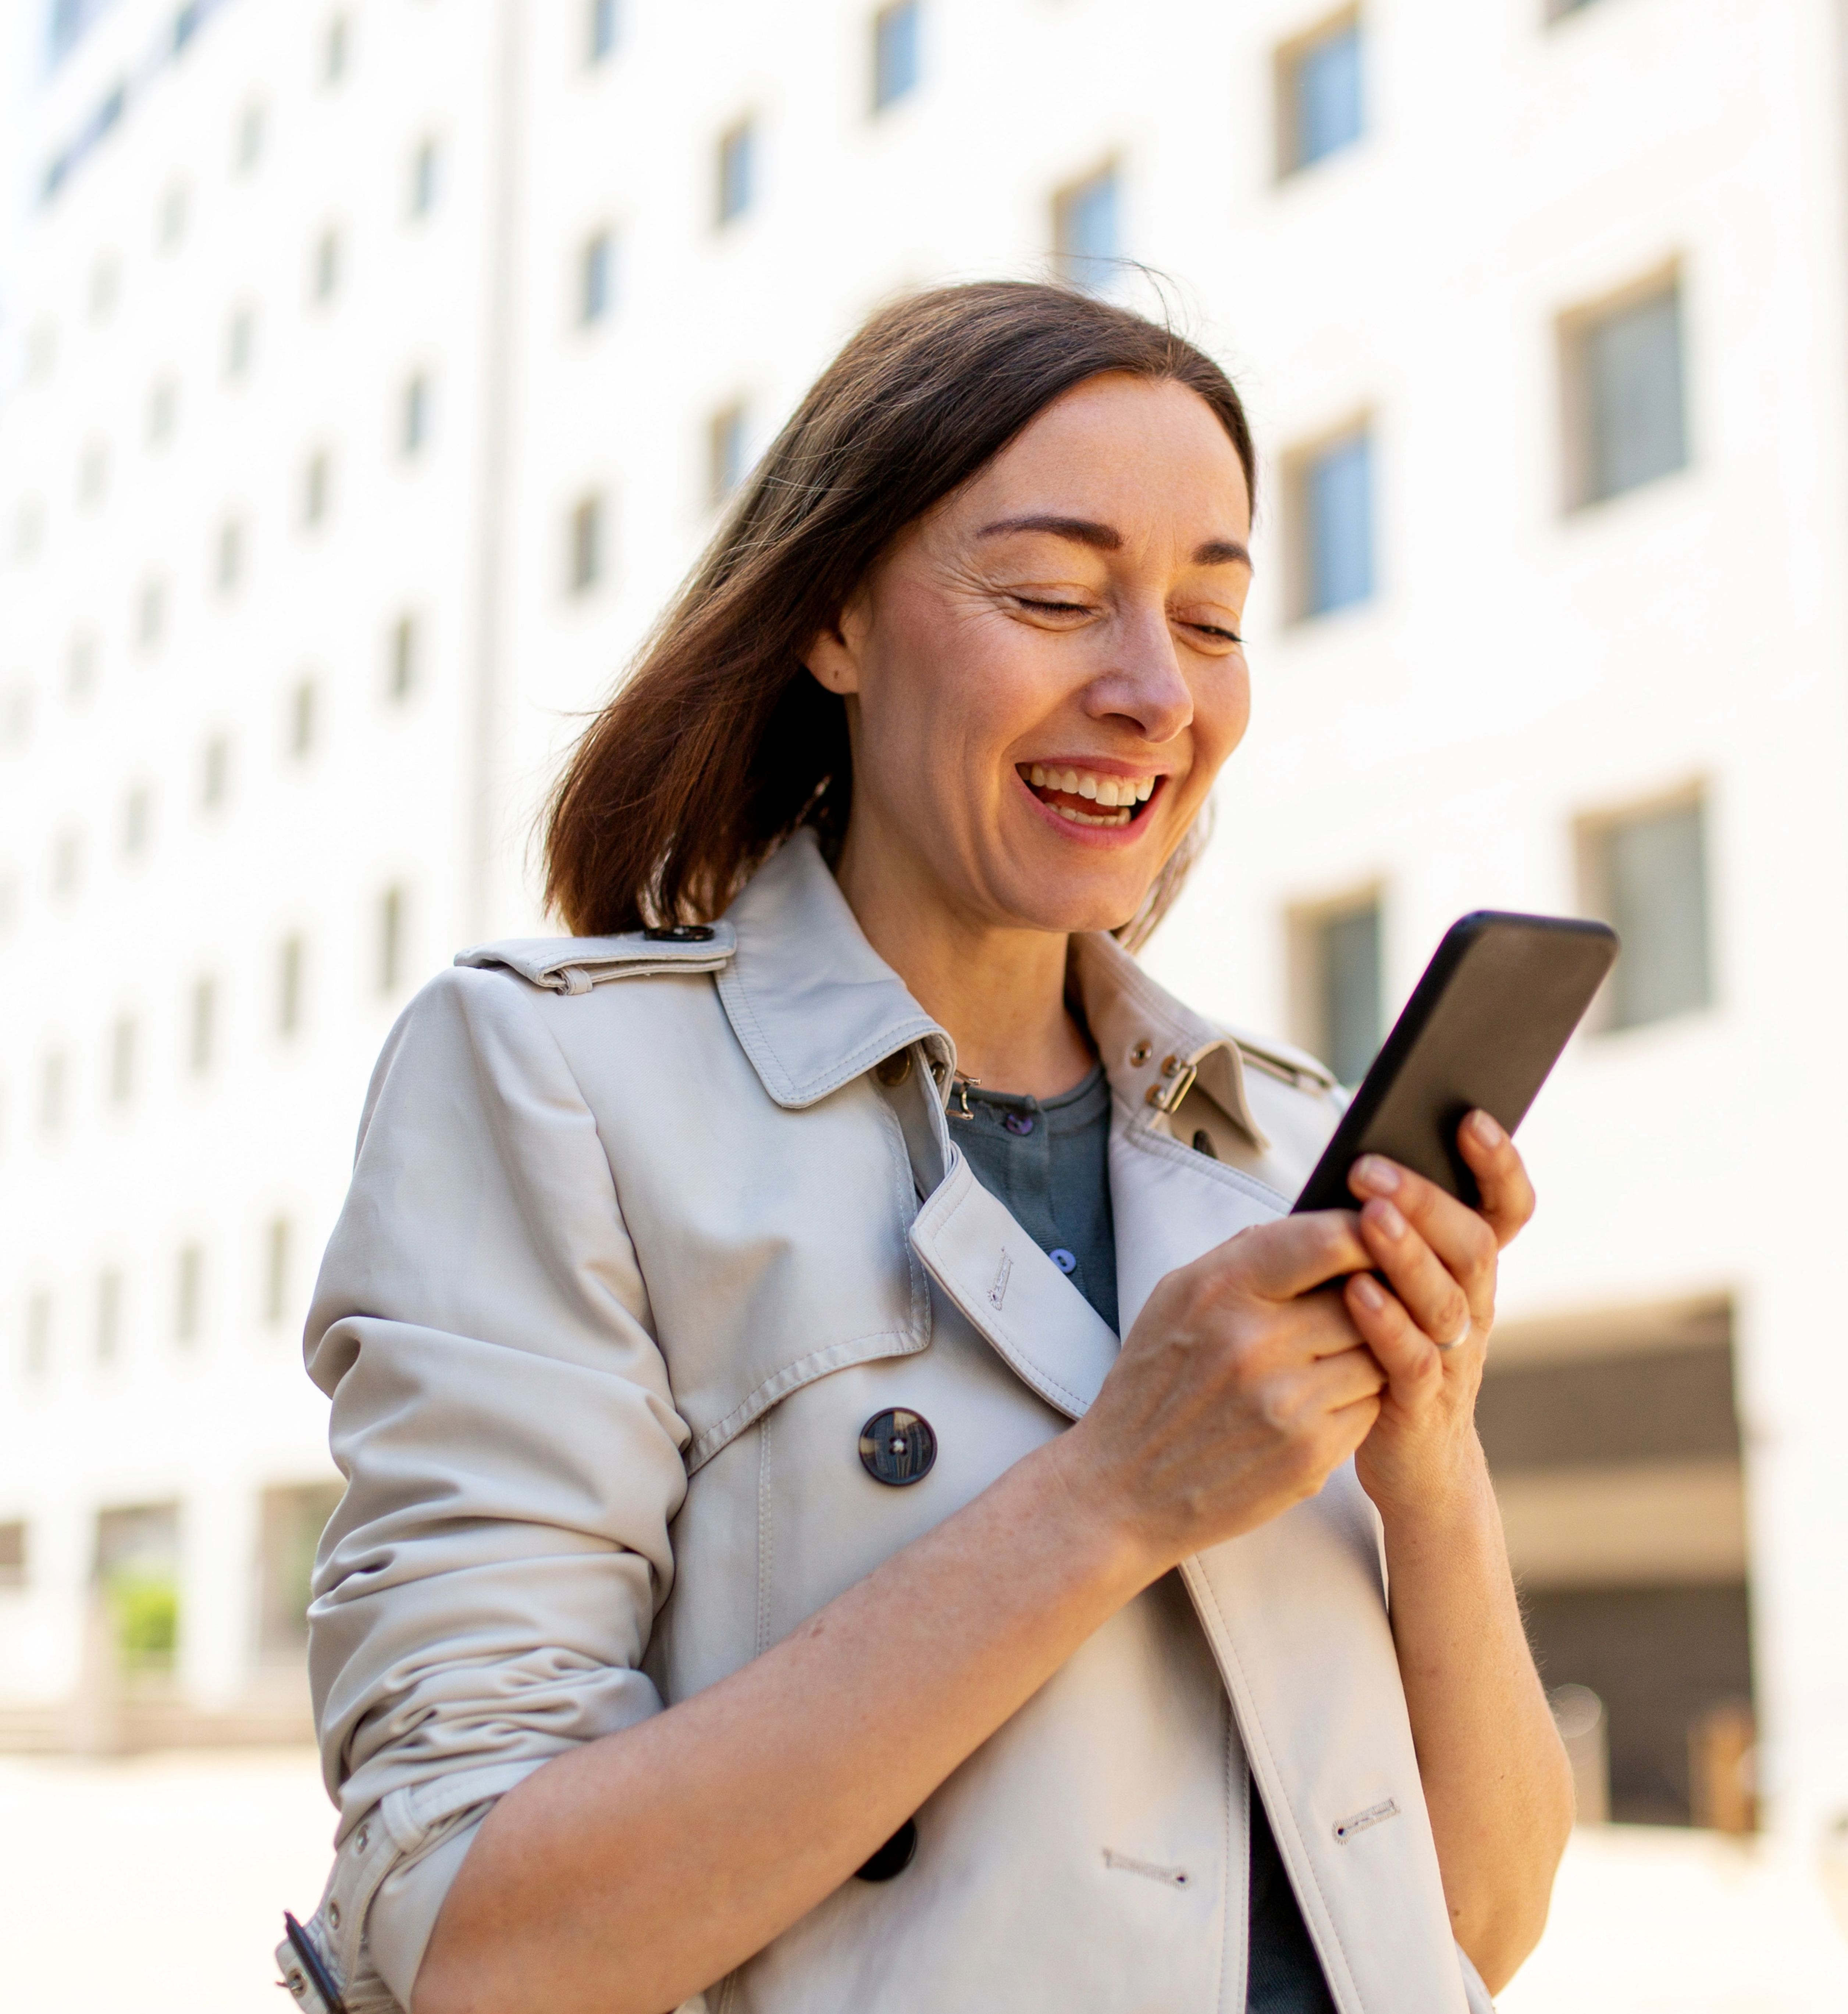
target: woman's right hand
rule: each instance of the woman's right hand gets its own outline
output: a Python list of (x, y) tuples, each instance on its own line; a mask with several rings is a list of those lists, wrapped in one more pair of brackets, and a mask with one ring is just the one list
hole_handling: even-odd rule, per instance
[(1051, 1449), (1076, 1499), (1141, 1547), (1155, 1577), (1199, 1549), (1260, 1525), (1317, 1492), (1333, 1470), (1356, 1452), (1378, 1417), (1386, 1377), (1350, 1317), (1341, 1289), (1345, 1277), (1373, 1267), (1352, 1213), (1332, 1210), (1291, 1217), (1246, 1230), (1158, 1283), (1087, 1414)]

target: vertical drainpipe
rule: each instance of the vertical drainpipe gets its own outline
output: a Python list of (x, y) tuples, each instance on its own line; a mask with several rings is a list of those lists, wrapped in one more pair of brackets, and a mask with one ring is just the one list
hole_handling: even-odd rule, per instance
[(507, 499), (510, 453), (514, 292), (518, 175), (520, 157), (520, 0), (489, 0), (495, 10), (490, 220), (486, 277), (484, 427), (475, 573), (475, 663), (469, 743), (466, 925), (469, 941), (479, 941), (489, 934), (496, 839), (496, 791), (493, 758), (502, 671), (507, 534)]

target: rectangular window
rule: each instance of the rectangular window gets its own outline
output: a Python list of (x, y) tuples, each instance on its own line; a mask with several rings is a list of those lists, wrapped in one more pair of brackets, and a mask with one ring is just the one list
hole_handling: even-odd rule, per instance
[(388, 693), (392, 700), (399, 702), (409, 697), (416, 687), (419, 671), (420, 649), (419, 623), (415, 615), (407, 613), (402, 615), (393, 625), (390, 636)]
[(410, 178), (410, 212), (414, 218), (427, 215), (433, 207), (437, 192), (439, 159), (438, 144), (434, 138), (426, 138), (418, 147), (414, 157)]
[(202, 1249), (194, 1244), (182, 1248), (177, 1256), (175, 1278), (174, 1333), (177, 1342), (188, 1345), (198, 1340), (203, 1328), (204, 1256)]
[(27, 1528), (24, 1520), (0, 1521), (0, 1587), (16, 1588), (25, 1585), (27, 1577)]
[(1621, 954), (1607, 984), (1603, 1018), (1605, 1027), (1620, 1029), (1641, 1026), (1709, 1006), (1712, 998), (1703, 805), (1698, 794), (1676, 802), (1587, 822), (1581, 829), (1581, 858), (1586, 908), (1611, 923), (1622, 940)]
[(278, 1031), (286, 1037), (298, 1033), (303, 1017), (305, 982), (305, 948), (300, 936), (291, 936), (281, 945), (278, 959)]
[(52, 885), (55, 894), (67, 896), (75, 893), (81, 878), (82, 850), (81, 836), (72, 830), (59, 834), (53, 850)]
[(311, 296), (318, 302), (331, 299), (339, 283), (340, 247), (338, 233), (330, 228), (322, 233), (315, 246), (312, 261)]
[(98, 1280), (95, 1345), (98, 1361), (106, 1364), (114, 1361), (120, 1350), (124, 1281), (120, 1273), (113, 1270), (103, 1272)]
[(597, 231), (586, 242), (580, 255), (579, 318), (586, 326), (603, 319), (613, 304), (614, 280), (614, 245), (612, 235), (607, 230)]
[(263, 1317), (271, 1326), (281, 1323), (288, 1309), (291, 1245), (291, 1227), (288, 1219), (278, 1217), (267, 1225), (264, 1239), (263, 1298)]
[(200, 801), (202, 808), (210, 811), (221, 807), (228, 797), (230, 747), (227, 738), (220, 736), (213, 737), (206, 745), (202, 762)]
[(194, 1074), (202, 1074), (210, 1070), (213, 1057), (216, 1026), (216, 984), (210, 977), (197, 979), (192, 990), (188, 1022), (188, 1064)]
[(324, 451), (315, 453), (306, 464), (303, 482), (303, 519), (305, 525), (312, 527), (321, 523), (328, 512), (330, 476), (328, 458)]
[(755, 140), (754, 123), (747, 119), (739, 122), (722, 134), (718, 144), (717, 170), (717, 222), (722, 227), (747, 211), (754, 198)]
[(920, 80), (920, 0), (895, 0), (875, 15), (873, 24), (873, 108), (876, 113), (915, 90)]
[(163, 380), (156, 385), (149, 396), (147, 428), (149, 443), (157, 446), (169, 439), (173, 429), (176, 400), (175, 389), (170, 381)]
[(568, 577), (571, 591), (577, 595), (589, 593), (601, 579), (603, 568), (603, 505), (601, 497), (593, 496), (582, 498), (571, 510), (568, 529)]
[(401, 398), (401, 450), (407, 457), (419, 453), (425, 444), (428, 432), (430, 396), (428, 378), (420, 372), (408, 380)]
[(98, 1516), (95, 1579), (111, 1622), (119, 1663), (126, 1672), (170, 1671), (177, 1647), (180, 1615), (180, 1521), (178, 1505), (171, 1503), (106, 1510)]
[(1370, 429), (1363, 425), (1295, 457), (1286, 469), (1286, 497), (1295, 525), (1295, 600), (1299, 616), (1314, 617), (1364, 601), (1374, 593), (1373, 458)]
[(249, 369), (253, 353), (254, 325), (252, 314), (247, 308), (235, 312), (228, 326), (226, 349), (226, 374), (234, 378), (242, 376)]
[(124, 851), (131, 855), (141, 852), (148, 844), (151, 827), (151, 794), (145, 786), (132, 789), (124, 803), (123, 830)]
[(41, 1130), (48, 1134), (56, 1133), (63, 1125), (66, 1110), (67, 1070), (66, 1059), (61, 1052), (53, 1052), (45, 1056), (41, 1066), (40, 1094), (40, 1120)]
[(306, 1609), (311, 1597), (312, 1575), (320, 1538), (342, 1496), (341, 1485), (335, 1482), (268, 1489), (262, 1493), (260, 1519), (260, 1575), (259, 1654), (265, 1661), (299, 1662), (307, 1642)]
[(732, 494), (747, 470), (747, 408), (740, 403), (730, 405), (717, 414), (710, 423), (708, 450), (708, 500), (712, 507), (719, 507)]
[(313, 679), (303, 679), (296, 685), (290, 697), (288, 708), (288, 751), (295, 759), (305, 758), (313, 750), (317, 722), (317, 691)]
[(165, 597), (162, 584), (156, 581), (144, 584), (138, 601), (136, 625), (138, 642), (144, 650), (152, 650), (159, 642), (164, 626)]
[(1685, 408), (1682, 320), (1679, 281), (1671, 273), (1603, 306), (1570, 314), (1561, 323), (1561, 349), (1567, 433), (1568, 504), (1582, 505), (1613, 497), (1685, 467), (1688, 458)]
[(330, 86), (339, 81), (346, 73), (350, 55), (349, 23), (345, 16), (337, 15), (331, 19), (325, 31), (323, 48), (323, 81)]
[(621, 19), (618, 0), (588, 0), (586, 48), (588, 60), (593, 64), (603, 61), (614, 52), (621, 36)]
[(1108, 164), (1065, 188), (1055, 198), (1053, 217), (1055, 263), (1061, 276), (1069, 283), (1094, 292), (1107, 285), (1122, 255), (1119, 180), (1116, 164)]
[(236, 165), (241, 171), (247, 172), (254, 167), (262, 155), (265, 120), (261, 106), (254, 104), (247, 107), (239, 123), (235, 149)]
[(242, 527), (236, 520), (229, 520), (221, 526), (218, 537), (216, 561), (216, 582), (220, 592), (227, 593), (235, 590), (242, 578), (244, 559)]
[(403, 888), (394, 886), (384, 891), (378, 901), (378, 982), (380, 992), (389, 994), (396, 991), (400, 985), (405, 960), (407, 899)]
[(109, 1081), (111, 1101), (118, 1105), (126, 1104), (133, 1095), (136, 1055), (136, 1028), (133, 1020), (126, 1016), (117, 1019), (112, 1030)]
[(43, 1292), (34, 1294), (27, 1303), (24, 1370), (30, 1378), (41, 1379), (47, 1374), (50, 1367), (52, 1341), (54, 1305), (51, 1295)]
[(1383, 1038), (1381, 906), (1377, 894), (1370, 893), (1336, 905), (1322, 905), (1297, 912), (1291, 919), (1291, 972), (1295, 1020), (1305, 1046), (1323, 1059), (1343, 1084), (1356, 1084), (1364, 1075)]
[(1359, 138), (1363, 130), (1361, 32), (1358, 13), (1352, 9), (1326, 21), (1309, 34), (1280, 48), (1276, 63), (1279, 175), (1285, 177), (1348, 146)]

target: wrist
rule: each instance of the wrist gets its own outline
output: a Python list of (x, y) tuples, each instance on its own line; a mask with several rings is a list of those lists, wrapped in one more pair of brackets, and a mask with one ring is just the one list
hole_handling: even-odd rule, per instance
[(1022, 1468), (1033, 1467), (1033, 1485), (1037, 1499), (1051, 1507), (1062, 1550), (1083, 1577), (1121, 1600), (1126, 1600), (1157, 1579), (1176, 1562), (1163, 1555), (1129, 1497), (1090, 1460), (1089, 1437), (1075, 1426), (1026, 1459)]
[(1416, 1537), (1444, 1540), (1481, 1525), (1485, 1516), (1499, 1522), (1499, 1513), (1484, 1452), (1472, 1424), (1443, 1458), (1421, 1463), (1394, 1477), (1391, 1488), (1369, 1488), (1390, 1539)]

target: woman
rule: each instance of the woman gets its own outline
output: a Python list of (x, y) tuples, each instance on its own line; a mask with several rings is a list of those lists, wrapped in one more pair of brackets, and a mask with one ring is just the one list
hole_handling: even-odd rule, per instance
[(1154, 987), (1125, 951), (1173, 899), (1214, 777), (1243, 734), (1253, 450), (1233, 387), (1197, 349), (1122, 310), (1052, 288), (994, 284), (920, 295), (876, 317), (821, 378), (564, 778), (548, 830), (550, 898), (578, 937), (476, 950), (418, 997), (387, 1045), (308, 1330), (348, 1490), (318, 1564), (311, 1656), (328, 1782), (342, 1809), (336, 1866), (312, 1931), (350, 2006), (436, 2014), (1007, 2009), (1463, 2010), (1507, 1978), (1538, 1937), (1571, 1812), (1568, 1774), (1524, 1639), (1472, 1412), (1493, 1309), (1496, 1256), (1533, 1204), (1515, 1149), (1483, 1114), (1461, 1131), (1482, 1213), (1377, 1160), (1355, 1170), (1355, 1212), (1283, 1213), (1338, 1116), (1331, 1081), (1313, 1061), (1214, 1027)]

